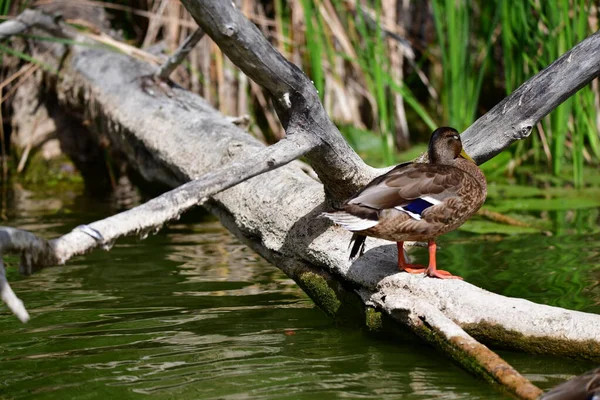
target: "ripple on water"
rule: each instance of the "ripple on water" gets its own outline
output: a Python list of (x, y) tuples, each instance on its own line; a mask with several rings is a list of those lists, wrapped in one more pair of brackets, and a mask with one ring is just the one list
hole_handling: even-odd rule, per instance
[[(70, 262), (66, 267), (49, 269), (27, 278), (19, 278), (14, 270), (10, 272), (14, 288), (29, 306), (33, 319), (25, 326), (6, 313), (0, 317), (0, 397), (59, 399), (78, 397), (97, 398), (221, 399), (503, 399), (507, 397), (467, 373), (416, 340), (387, 340), (335, 325), (314, 306), (304, 293), (277, 269), (265, 263), (215, 223), (178, 224), (142, 242), (132, 239), (120, 240), (110, 252), (96, 252)], [(534, 235), (488, 240), (458, 232), (441, 240), (440, 263), (474, 283), (503, 294), (530, 298), (536, 301), (598, 312), (598, 280), (599, 272), (598, 236), (545, 237)], [(504, 352), (503, 356), (544, 388), (555, 384), (559, 378), (585, 371), (590, 364)], [(40, 222), (49, 238), (68, 229), (51, 218)], [(552, 274), (547, 271), (548, 263), (560, 265)], [(417, 249), (415, 258), (425, 257), (425, 252)], [(90, 219), (80, 215), (77, 221)]]

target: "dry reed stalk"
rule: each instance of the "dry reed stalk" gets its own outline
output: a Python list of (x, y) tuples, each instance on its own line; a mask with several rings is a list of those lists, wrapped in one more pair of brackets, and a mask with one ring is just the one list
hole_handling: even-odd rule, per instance
[[(250, 89), (249, 80), (247, 76), (242, 73), (238, 74), (237, 110), (236, 115), (241, 116), (250, 114), (250, 104), (249, 95)], [(251, 12), (251, 2), (247, 0), (243, 0), (241, 8), (242, 12), (245, 16)], [(276, 28), (283, 36), (283, 30), (281, 26)], [(284, 48), (282, 40), (281, 43), (281, 47)], [(285, 57), (286, 52), (282, 52)]]
[(161, 28), (164, 24), (168, 24), (168, 18), (166, 22), (163, 22), (163, 18), (164, 12), (168, 4), (169, 0), (159, 0), (153, 1), (152, 10), (152, 15), (149, 19), (149, 22), (145, 37), (142, 44), (142, 48), (146, 48), (155, 43)]
[(12, 75), (0, 82), (0, 91), (10, 84), (13, 81), (18, 78), (22, 75), (26, 73), (30, 70), (34, 68), (39, 67), (38, 65), (32, 63), (28, 63), (24, 65), (23, 65), (18, 71), (12, 74)]
[[(570, 150), (574, 152), (573, 140), (572, 125), (570, 125), (568, 135), (567, 133), (567, 138), (564, 143), (565, 147)], [(587, 163), (592, 163), (592, 158), (590, 154), (586, 148), (581, 149), (581, 153)]]
[[(395, 93), (393, 97), (395, 125), (395, 142), (397, 149), (403, 149), (408, 147), (409, 143), (409, 131), (403, 99), (399, 93)], [(397, 41), (388, 36), (386, 42), (390, 64), (390, 74), (392, 79), (397, 83), (401, 84), (403, 80), (403, 73), (404, 55), (401, 47)], [(399, 31), (404, 31), (403, 27), (398, 25), (399, 19), (397, 13), (397, 0), (383, 0), (382, 4), (383, 16), (383, 22), (386, 26), (391, 27)], [(402, 3), (408, 3), (406, 0)], [(403, 10), (406, 5), (403, 4)]]
[[(23, 74), (21, 75), (19, 79), (14, 85), (8, 92), (4, 97), (0, 96), (0, 105), (5, 102), (9, 100), (16, 92), (19, 87), (30, 77), (39, 69), (39, 65), (35, 65), (35, 66), (29, 69)], [(1, 96), (1, 92), (0, 90), (0, 94)]]
[(124, 43), (120, 41), (116, 40), (104, 33), (96, 34), (89, 32), (79, 32), (79, 34), (86, 36), (91, 39), (100, 43), (113, 47), (126, 54), (130, 56), (147, 62), (152, 63), (159, 65), (164, 61), (159, 57), (134, 46)]
[(336, 57), (333, 69), (335, 72), (334, 77), (326, 80), (326, 91), (324, 99), (324, 104), (329, 113), (335, 121), (350, 124), (357, 127), (365, 127), (360, 117), (359, 103), (356, 96), (352, 96), (352, 88), (348, 86), (342, 81), (345, 71), (345, 64), (343, 59)]
[[(61, 2), (75, 3), (94, 6), (119, 11), (129, 12), (135, 15), (150, 19), (153, 17), (158, 21), (169, 20), (165, 17), (156, 15), (154, 13), (130, 6), (94, 0), (38, 0), (32, 5), (36, 6)], [(193, 29), (197, 28), (197, 24), (189, 18), (189, 20), (181, 19), (179, 23), (189, 28)]]
[(24, 169), (29, 156), (30, 152), (34, 145), (34, 140), (36, 135), (36, 131), (40, 121), (40, 116), (38, 115), (35, 119), (31, 130), (32, 133), (26, 146), (21, 156), (16, 171), (19, 175)]
[[(219, 106), (219, 110), (226, 115), (238, 116), (239, 107), (238, 106), (238, 80), (236, 76), (242, 75), (237, 68), (227, 57), (223, 57), (222, 52), (221, 54), (222, 58), (220, 67), (218, 84)], [(244, 113), (245, 114), (249, 113), (247, 109)]]
[[(275, 12), (276, 16), (275, 21), (275, 31), (278, 33), (279, 37), (283, 38), (284, 29), (283, 26), (283, 21), (277, 16), (282, 16), (283, 12), (282, 2), (278, 1), (274, 1)], [(276, 49), (287, 59), (289, 55), (286, 48), (285, 44), (283, 40), (277, 40), (277, 44)], [(242, 6), (242, 12), (248, 17), (249, 11)], [(243, 2), (244, 5), (249, 4), (248, 0)]]
[(201, 72), (203, 80), (202, 85), (203, 89), (202, 94), (205, 99), (211, 104), (215, 105), (215, 101), (213, 98), (212, 86), (213, 78), (211, 71), (212, 63), (211, 56), (212, 58), (213, 48), (216, 46), (212, 40), (208, 40), (203, 43), (200, 43), (205, 45), (201, 52)]
[(216, 88), (218, 108), (222, 113), (224, 112), (222, 107), (224, 98), (224, 80), (223, 67), (224, 63), (222, 51), (215, 45), (213, 48), (214, 55), (213, 56), (215, 61), (214, 64), (214, 68), (216, 76)]
[(244, 74), (239, 74), (238, 77), (237, 105), (237, 110), (235, 115), (241, 116), (249, 114), (249, 102), (248, 98), (249, 86), (249, 82), (248, 77)]
[(547, 161), (549, 169), (550, 168), (552, 164), (552, 155), (545, 132), (541, 123), (539, 123), (536, 125), (538, 132)]
[(297, 65), (302, 65), (302, 55), (300, 51), (300, 46), (305, 43), (305, 37), (304, 33), (305, 31), (304, 12), (299, 1), (294, 1), (289, 4), (291, 11), (291, 24), (290, 29), (291, 41), (295, 44), (292, 48), (290, 61)]
[(340, 20), (334, 7), (330, 0), (323, 0), (323, 4), (319, 6), (319, 10), (324, 19), (329, 25), (329, 27), (339, 42), (342, 49), (350, 58), (353, 65), (357, 70), (361, 70), (359, 66), (356, 62), (357, 54), (351, 42), (343, 25)]
[(235, 72), (238, 68), (225, 56), (222, 68), (222, 76), (223, 80), (219, 94), (220, 99), (219, 103), (220, 105), (219, 109), (223, 114), (236, 116), (238, 115), (237, 98), (238, 84)]
[[(338, 45), (334, 59), (334, 64), (327, 69), (326, 74), (325, 108), (335, 121), (352, 125), (358, 127), (364, 127), (361, 117), (360, 108), (360, 100), (355, 97), (350, 89), (345, 83), (349, 78), (346, 66), (348, 63), (352, 68), (351, 73), (356, 73), (364, 83), (364, 74), (357, 61), (358, 56), (338, 15), (333, 5), (330, 0), (323, 0), (318, 8), (321, 15), (326, 23), (330, 33), (334, 39), (331, 41)], [(342, 57), (338, 54), (337, 50), (341, 50), (349, 59)]]
[[(190, 57), (189, 85), (188, 86), (192, 92), (197, 93), (201, 93), (201, 83), (199, 78), (200, 64), (200, 60), (201, 56), (200, 53), (199, 48), (203, 44), (199, 43), (190, 53), (189, 57)], [(208, 40), (204, 41), (207, 42)]]
[(268, 143), (274, 143), (284, 137), (285, 133), (277, 117), (274, 112), (270, 111), (272, 108), (269, 102), (263, 92), (261, 87), (253, 81), (250, 81), (250, 85), (252, 94), (253, 95), (263, 111), (269, 127), (269, 132), (263, 132), (265, 138)]
[(193, 31), (183, 27), (180, 25), (179, 21), (181, 17), (183, 7), (180, 2), (169, 2), (167, 9), (165, 11), (169, 21), (167, 25), (164, 29), (165, 31), (164, 36), (170, 49), (175, 49), (184, 42), (185, 38), (189, 36)]
[[(260, 106), (260, 110), (267, 122), (270, 132), (264, 132), (263, 134), (268, 143), (273, 143), (279, 140), (285, 136), (285, 132), (279, 121), (279, 119), (271, 104), (268, 96), (259, 85), (257, 85), (252, 82), (251, 87), (251, 94)], [(271, 24), (266, 24), (270, 20), (266, 17), (264, 9), (261, 3), (253, 0), (247, 0), (249, 4), (247, 5), (248, 10), (253, 10), (254, 15), (259, 17), (252, 22), (258, 23), (258, 26), (265, 37), (272, 39), (272, 32), (270, 29)], [(283, 32), (279, 32), (279, 36), (283, 37)]]

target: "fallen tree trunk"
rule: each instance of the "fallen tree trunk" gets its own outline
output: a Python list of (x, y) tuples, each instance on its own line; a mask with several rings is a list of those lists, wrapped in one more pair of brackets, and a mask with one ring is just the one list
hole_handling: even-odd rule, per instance
[[(534, 398), (541, 392), (474, 339), (538, 353), (559, 354), (600, 360), (600, 316), (581, 313), (491, 294), (465, 282), (437, 280), (397, 273), (395, 247), (382, 241), (370, 240), (367, 254), (352, 264), (348, 261), (346, 247), (351, 234), (316, 216), (328, 207), (323, 186), (295, 166), (286, 166), (255, 177), (208, 199), (204, 198), (258, 173), (274, 168), (306, 152), (322, 180), (333, 187), (328, 193), (334, 203), (377, 173), (363, 164), (343, 141), (310, 90), (292, 81), (294, 77), (310, 82), (299, 70), (289, 67), (289, 79), (274, 83), (276, 75), (264, 83), (273, 95), (281, 100), (279, 112), (286, 127), (290, 145), (277, 160), (260, 158), (253, 164), (240, 164), (270, 151), (256, 140), (226, 120), (199, 97), (177, 88), (167, 96), (159, 90), (148, 91), (141, 78), (155, 73), (156, 69), (144, 62), (104, 50), (73, 46), (67, 48), (55, 45), (49, 62), (57, 66), (66, 54), (59, 77), (50, 77), (62, 107), (78, 112), (81, 120), (89, 120), (93, 133), (107, 135), (113, 149), (118, 151), (148, 180), (174, 187), (211, 172), (227, 177), (227, 172), (215, 172), (219, 167), (237, 163), (245, 168), (228, 167), (234, 174), (220, 186), (209, 187), (205, 178), (159, 197), (150, 203), (90, 225), (102, 235), (94, 239), (83, 228), (48, 242), (29, 237), (20, 242), (21, 233), (5, 228), (1, 251), (26, 251), (25, 266), (42, 267), (64, 263), (71, 257), (109, 244), (120, 235), (144, 233), (158, 228), (190, 207), (201, 202), (221, 219), (222, 223), (244, 242), (295, 280), (327, 314), (339, 320), (361, 318), (370, 326), (376, 326), (381, 312), (404, 324), (421, 337), (439, 348), (479, 375), (507, 386), (522, 398)], [(222, 38), (243, 37), (247, 27), (230, 4), (205, 1), (201, 7), (227, 7), (236, 19), (235, 34)], [(47, 30), (79, 38), (66, 28), (53, 26)], [(482, 153), (472, 153), (479, 161), (487, 157)], [(260, 38), (250, 36), (253, 43), (262, 43)], [(219, 36), (203, 25), (207, 34)], [(254, 58), (240, 57), (253, 65)], [(214, 20), (219, 14), (204, 13)], [(258, 68), (247, 73), (264, 73)], [(287, 62), (274, 56), (274, 62)]]

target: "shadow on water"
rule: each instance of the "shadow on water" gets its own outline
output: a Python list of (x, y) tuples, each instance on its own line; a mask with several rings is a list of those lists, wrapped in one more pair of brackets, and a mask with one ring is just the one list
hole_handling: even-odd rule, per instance
[[(387, 340), (354, 330), (336, 327), (290, 279), (242, 245), (216, 222), (186, 219), (143, 241), (132, 238), (120, 240), (110, 252), (99, 251), (70, 261), (65, 267), (47, 269), (31, 277), (21, 278), (12, 267), (8, 277), (33, 314), (31, 322), (24, 326), (6, 312), (0, 315), (0, 398), (27, 399), (101, 398), (216, 399), (318, 399), (341, 398), (404, 399), (509, 399), (418, 342)], [(545, 236), (538, 234), (507, 236), (452, 233), (440, 239), (439, 262), (468, 281), (499, 293), (591, 312), (600, 312), (600, 261), (598, 232), (579, 231), (567, 224), (561, 235)], [(20, 192), (6, 224), (32, 230), (46, 237), (58, 236), (83, 222), (91, 221), (114, 212), (113, 206), (65, 194), (55, 198)], [(543, 388), (593, 367), (590, 363), (507, 352), (501, 354)], [(426, 251), (418, 249), (412, 253), (418, 261), (426, 261)], [(16, 258), (8, 258), (10, 264), (16, 266)]]

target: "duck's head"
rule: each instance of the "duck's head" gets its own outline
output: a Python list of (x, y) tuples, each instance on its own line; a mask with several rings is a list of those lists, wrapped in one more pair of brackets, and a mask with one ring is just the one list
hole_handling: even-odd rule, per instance
[(471, 161), (474, 161), (463, 151), (462, 143), (458, 132), (456, 129), (449, 127), (440, 127), (433, 132), (429, 142), (428, 153), (430, 163), (437, 164), (451, 164), (456, 158), (461, 157)]

